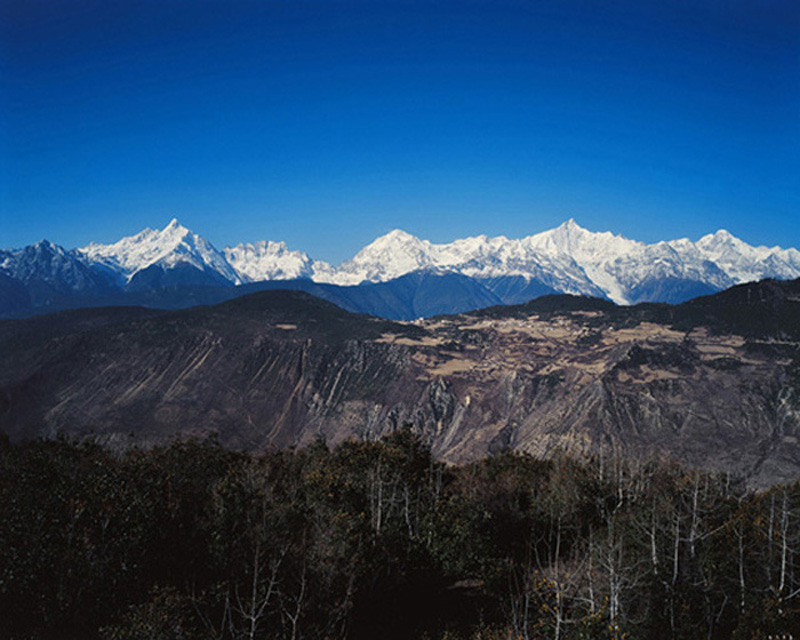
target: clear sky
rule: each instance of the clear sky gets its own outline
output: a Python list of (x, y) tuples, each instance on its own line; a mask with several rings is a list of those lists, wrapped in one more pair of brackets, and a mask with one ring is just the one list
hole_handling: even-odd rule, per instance
[(0, 0), (0, 247), (17, 247), (46, 238), (68, 247), (112, 241), (146, 227), (164, 227), (173, 216), (218, 246), (261, 239), (282, 240), (316, 258), (339, 262), (379, 235), (396, 227), (437, 242), (483, 233), (521, 237), (550, 228), (571, 217), (590, 230), (609, 230), (644, 241), (699, 236), (723, 227), (751, 243), (800, 247), (800, 4), (795, 0), (549, 0), (289, 1), (261, 0)]

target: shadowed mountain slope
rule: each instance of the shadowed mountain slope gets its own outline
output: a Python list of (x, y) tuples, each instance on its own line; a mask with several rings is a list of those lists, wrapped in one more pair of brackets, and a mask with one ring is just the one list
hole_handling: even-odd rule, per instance
[(623, 308), (601, 299), (549, 295), (522, 305), (433, 318), (408, 325), (355, 314), (301, 292), (265, 291), (212, 306), (169, 312), (119, 308), (76, 311), (30, 319), (0, 321), (0, 428), (13, 439), (93, 434), (113, 446), (161, 442), (180, 434), (217, 433), (224, 445), (256, 450), (269, 446), (303, 445), (321, 436), (333, 443), (349, 438), (374, 438), (409, 422), (427, 437), (437, 455), (454, 463), (509, 449), (545, 456), (563, 448), (578, 453), (605, 451), (637, 456), (667, 455), (691, 465), (747, 475), (754, 484), (797, 477), (800, 472), (800, 282), (763, 281), (676, 306), (647, 304)]

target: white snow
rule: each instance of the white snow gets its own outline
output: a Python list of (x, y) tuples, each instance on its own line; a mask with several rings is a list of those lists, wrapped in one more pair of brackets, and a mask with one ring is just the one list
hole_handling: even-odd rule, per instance
[(284, 242), (260, 241), (254, 244), (248, 243), (241, 243), (233, 247), (226, 247), (223, 251), (224, 255), (228, 262), (237, 272), (242, 280), (246, 282), (266, 280), (280, 280), (302, 278), (310, 278), (313, 272), (313, 262), (305, 253), (298, 251), (291, 251)]
[(565, 293), (603, 295), (620, 304), (631, 303), (635, 287), (665, 278), (699, 281), (719, 289), (738, 283), (769, 277), (785, 279), (800, 277), (800, 254), (797, 250), (751, 246), (722, 229), (695, 242), (686, 238), (648, 244), (608, 232), (589, 232), (571, 218), (558, 227), (520, 239), (480, 235), (437, 244), (396, 229), (374, 240), (350, 259), (336, 266), (310, 258), (305, 252), (290, 250), (284, 242), (266, 241), (239, 244), (219, 252), (208, 241), (173, 220), (162, 230), (146, 230), (112, 244), (91, 244), (75, 252), (90, 265), (107, 268), (126, 280), (154, 263), (168, 267), (184, 262), (205, 270), (214, 270), (233, 283), (302, 278), (342, 285), (387, 281), (424, 268), (441, 272), (454, 272), (477, 278), (519, 276), (542, 283)]
[(187, 263), (201, 270), (210, 270), (215, 271), (230, 281), (239, 284), (243, 281), (223, 255), (215, 249), (211, 243), (181, 225), (174, 218), (163, 230), (146, 229), (133, 236), (123, 238), (115, 243), (106, 245), (94, 243), (78, 250), (90, 265), (101, 265), (118, 273), (128, 280), (139, 271), (155, 264), (169, 268), (179, 263)]

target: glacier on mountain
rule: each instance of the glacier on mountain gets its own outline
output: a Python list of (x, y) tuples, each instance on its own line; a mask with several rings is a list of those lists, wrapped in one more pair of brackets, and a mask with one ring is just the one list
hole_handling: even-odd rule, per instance
[(448, 244), (434, 244), (397, 229), (375, 240), (337, 268), (314, 280), (342, 285), (386, 281), (417, 270), (432, 269), (459, 273), (479, 280), (508, 276), (515, 276), (541, 283), (561, 292), (606, 297), (619, 304), (630, 304), (644, 300), (634, 293), (648, 283), (663, 282), (703, 284), (711, 291), (720, 290), (737, 283), (771, 277), (783, 279), (800, 277), (800, 253), (793, 249), (753, 247), (723, 231), (695, 242), (685, 239), (647, 244), (607, 232), (590, 232), (571, 219), (559, 227), (520, 239), (480, 236), (456, 240)]
[(520, 239), (479, 235), (439, 245), (396, 229), (374, 240), (350, 259), (336, 266), (312, 259), (305, 252), (290, 250), (284, 242), (264, 241), (236, 245), (219, 252), (208, 242), (173, 220), (161, 231), (148, 229), (110, 245), (92, 244), (80, 250), (90, 264), (103, 265), (129, 279), (137, 272), (153, 264), (172, 266), (183, 261), (201, 269), (212, 269), (234, 284), (303, 278), (318, 282), (345, 286), (389, 281), (416, 271), (454, 272), (482, 281), (505, 277), (519, 277), (565, 293), (606, 297), (621, 305), (644, 301), (657, 282), (703, 284), (710, 292), (743, 282), (770, 277), (782, 279), (800, 277), (800, 252), (794, 249), (754, 247), (722, 230), (693, 242), (687, 238), (648, 244), (608, 232), (589, 232), (571, 218), (558, 227)]
[(313, 279), (316, 270), (331, 267), (326, 263), (313, 261), (303, 252), (290, 250), (284, 242), (264, 241), (253, 243), (241, 243), (233, 247), (226, 247), (223, 252), (230, 265), (234, 268), (243, 282), (255, 282), (267, 280), (280, 280), (304, 278)]
[(0, 273), (21, 282), (44, 282), (51, 290), (93, 293), (113, 285), (128, 290), (179, 284), (239, 284), (301, 279), (317, 283), (345, 286), (388, 282), (415, 272), (448, 273), (469, 277), (506, 302), (541, 292), (558, 292), (605, 297), (621, 305), (646, 301), (678, 301), (741, 283), (765, 278), (788, 279), (800, 277), (800, 252), (792, 248), (752, 246), (723, 230), (704, 236), (695, 242), (685, 238), (648, 244), (608, 232), (589, 232), (571, 219), (555, 228), (519, 239), (481, 235), (438, 244), (396, 229), (376, 239), (337, 267), (274, 241), (244, 243), (218, 251), (210, 242), (173, 220), (163, 229), (147, 229), (111, 244), (95, 244), (69, 251), (46, 241), (23, 249), (0, 251)]
[(122, 283), (128, 283), (137, 273), (155, 265), (167, 270), (181, 264), (187, 264), (202, 272), (212, 272), (235, 284), (244, 282), (239, 274), (231, 265), (223, 254), (216, 250), (210, 242), (183, 226), (174, 218), (163, 230), (156, 230), (147, 228), (133, 236), (126, 237), (113, 244), (101, 244), (93, 243), (78, 250), (89, 265), (101, 267), (116, 275)]

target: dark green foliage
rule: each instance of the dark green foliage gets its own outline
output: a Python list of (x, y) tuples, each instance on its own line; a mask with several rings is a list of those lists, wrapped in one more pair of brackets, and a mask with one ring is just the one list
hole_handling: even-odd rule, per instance
[(14, 447), (0, 438), (0, 634), (1, 638), (139, 640), (215, 639), (414, 638), (674, 638), (749, 639), (800, 633), (800, 485), (782, 486), (751, 495), (729, 477), (705, 475), (661, 463), (625, 463), (615, 458), (537, 460), (508, 453), (465, 466), (448, 468), (436, 461), (412, 430), (402, 429), (379, 442), (348, 442), (331, 451), (322, 441), (299, 451), (274, 451), (255, 456), (226, 451), (212, 441), (178, 442), (171, 446), (116, 455), (90, 442), (36, 442)]

